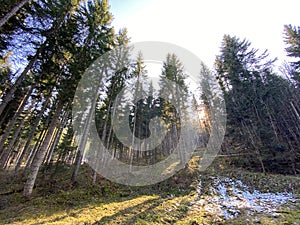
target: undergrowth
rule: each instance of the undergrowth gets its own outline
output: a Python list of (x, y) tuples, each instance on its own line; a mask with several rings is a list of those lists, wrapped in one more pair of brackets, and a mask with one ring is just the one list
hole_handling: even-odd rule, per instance
[(212, 214), (200, 211), (196, 213), (190, 212), (191, 203), (199, 197), (196, 191), (201, 174), (202, 194), (206, 193), (209, 189), (210, 185), (209, 181), (211, 176), (229, 177), (241, 180), (249, 186), (264, 192), (291, 192), (299, 196), (300, 177), (277, 175), (266, 175), (259, 173), (254, 173), (227, 166), (222, 159), (218, 159), (205, 171), (199, 172), (197, 168), (199, 158), (195, 157), (189, 162), (189, 166), (181, 170), (172, 177), (158, 184), (142, 187), (131, 187), (114, 183), (100, 176), (97, 177), (97, 182), (93, 185), (93, 170), (87, 165), (83, 165), (80, 170), (77, 183), (75, 184), (71, 182), (72, 167), (61, 163), (53, 173), (55, 168), (43, 168), (38, 177), (31, 201), (27, 201), (22, 198), (22, 189), (26, 177), (20, 173), (5, 171), (0, 172), (1, 185), (0, 190), (0, 224), (93, 224), (191, 224), (195, 225), (202, 224), (300, 224), (300, 208), (299, 203), (283, 206), (276, 215), (268, 215), (258, 214), (250, 218), (242, 213), (237, 219), (225, 220)]

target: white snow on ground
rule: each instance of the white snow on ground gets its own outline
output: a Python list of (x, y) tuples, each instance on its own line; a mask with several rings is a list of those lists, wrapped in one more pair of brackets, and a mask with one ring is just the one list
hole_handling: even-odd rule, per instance
[(290, 201), (294, 202), (298, 201), (293, 197), (291, 193), (262, 193), (256, 190), (250, 191), (250, 188), (244, 184), (239, 180), (233, 180), (229, 178), (225, 178), (211, 177), (212, 181), (212, 185), (210, 188), (210, 193), (207, 195), (201, 195), (201, 188), (202, 190), (201, 180), (197, 190), (199, 194), (199, 199), (191, 203), (191, 211), (203, 210), (210, 213), (222, 216), (226, 219), (231, 219), (236, 217), (240, 214), (240, 210), (246, 210), (250, 215), (256, 212), (261, 213), (274, 213), (274, 216), (276, 216), (276, 210), (282, 205)]

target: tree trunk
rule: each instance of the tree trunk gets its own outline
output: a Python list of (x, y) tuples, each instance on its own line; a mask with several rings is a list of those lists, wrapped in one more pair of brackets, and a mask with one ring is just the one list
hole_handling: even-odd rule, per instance
[[(13, 151), (12, 153), (6, 162), (4, 166), (5, 169), (9, 168), (11, 164), (12, 164), (16, 163), (14, 162), (18, 160), (20, 153), (20, 152)], [(19, 149), (22, 144), (23, 144), (21, 140), (17, 140), (19, 141), (13, 146), (17, 149)]]
[[(52, 27), (46, 32), (48, 33), (46, 39), (43, 44), (39, 47), (35, 54), (29, 62), (28, 64), (12, 86), (2, 98), (2, 102), (0, 105), (0, 115), (1, 115), (6, 106), (11, 100), (13, 95), (24, 79), (25, 77), (36, 61), (40, 56), (46, 57), (44, 54), (44, 50), (47, 46), (49, 43), (49, 36), (52, 40), (54, 34), (64, 21), (66, 16), (74, 9), (74, 6), (70, 6), (70, 8), (66, 9), (64, 14), (59, 17), (58, 18), (58, 19), (53, 22), (53, 27)], [(52, 51), (48, 58), (51, 59), (54, 53)], [(27, 2), (24, 0), (22, 0), (26, 2), (23, 5)]]
[(66, 112), (63, 117), (62, 121), (58, 127), (58, 129), (54, 138), (53, 144), (51, 146), (50, 152), (48, 157), (47, 158), (46, 162), (49, 166), (49, 169), (53, 163), (54, 157), (54, 152), (58, 144), (60, 139), (61, 139), (62, 134), (67, 121), (68, 115), (70, 113)]
[(23, 160), (29, 148), (31, 141), (35, 135), (36, 129), (39, 123), (41, 118), (45, 111), (49, 102), (50, 98), (51, 95), (49, 94), (45, 102), (44, 103), (42, 108), (35, 119), (33, 124), (31, 128), (31, 130), (29, 134), (25, 145), (19, 158), (17, 163), (15, 167), (15, 171), (17, 171), (20, 167)]
[(82, 162), (83, 155), (80, 149), (79, 148), (76, 155), (75, 166), (75, 167), (73, 171), (71, 179), (72, 183), (76, 184), (75, 183), (77, 182), (78, 173), (80, 168), (80, 166)]
[(5, 115), (0, 114), (1, 116), (0, 123), (0, 127), (1, 127), (9, 113), (10, 107), (8, 107), (6, 111), (5, 109), (5, 113), (2, 113)]
[(92, 184), (94, 184), (95, 185), (97, 181), (97, 173), (94, 169), (93, 173), (93, 177)]
[[(12, 139), (9, 141), (9, 145), (6, 151), (4, 151), (3, 155), (0, 160), (0, 167), (4, 168), (5, 164), (5, 161), (7, 161), (10, 153), (12, 150), (16, 141), (19, 137), (19, 135), (23, 126), (25, 122), (28, 118), (30, 113), (31, 113), (32, 105), (33, 107), (33, 103), (32, 101), (29, 107), (26, 111), (25, 119), (21, 118), (21, 122), (20, 122), (18, 127), (16, 131), (15, 129)], [(19, 151), (20, 153), (19, 149), (16, 149), (18, 153)], [(19, 156), (19, 153), (18, 154)]]
[(52, 134), (52, 136), (49, 143), (48, 148), (47, 150), (43, 161), (42, 164), (46, 164), (47, 165), (52, 154), (53, 146), (55, 141), (58, 134), (59, 129), (58, 131), (57, 126), (57, 124)]
[(47, 131), (48, 127), (46, 128), (42, 131), (41, 131), (37, 141), (36, 142), (29, 155), (27, 158), (26, 164), (23, 171), (23, 174), (25, 174), (27, 170), (30, 166), (32, 161), (33, 161), (33, 157), (34, 158), (36, 153), (40, 147), (42, 143), (45, 138)]
[(0, 159), (0, 168), (4, 168), (6, 163), (9, 158), (9, 156), (17, 139), (19, 136), (21, 129), (22, 128), (25, 121), (25, 119), (22, 119), (17, 129), (14, 133), (12, 140), (11, 139), (8, 147), (4, 152), (1, 158)]
[(88, 132), (90, 128), (91, 123), (94, 116), (95, 109), (96, 105), (96, 102), (97, 96), (98, 98), (100, 83), (99, 86), (95, 87), (97, 88), (97, 90), (93, 99), (91, 106), (86, 123), (85, 124), (82, 136), (80, 140), (76, 157), (75, 166), (74, 170), (73, 171), (71, 179), (73, 183), (76, 183), (79, 170), (80, 167), (82, 162), (83, 154), (86, 144), (88, 137)]
[(55, 128), (61, 112), (63, 107), (63, 105), (60, 101), (50, 124), (44, 141), (41, 147), (37, 152), (33, 161), (31, 165), (30, 171), (23, 191), (23, 196), (26, 198), (30, 197), (31, 194), (33, 189), (38, 172), (47, 151), (48, 146)]
[(0, 19), (0, 27), (4, 25), (9, 19), (17, 13), (17, 11), (18, 11), (30, 0), (24, 0), (22, 1), (18, 4), (19, 5), (14, 6), (10, 12), (6, 14), (3, 18)]
[(41, 48), (39, 49), (38, 49), (35, 55), (30, 61), (21, 74), (17, 79), (16, 81), (3, 97), (2, 100), (2, 102), (0, 106), (0, 116), (7, 105), (12, 99), (12, 97), (15, 92), (22, 82), (24, 78), (27, 74), (37, 59), (40, 52), (41, 52)]
[(2, 135), (0, 143), (0, 155), (2, 154), (4, 145), (6, 140), (8, 137), (16, 122), (18, 118), (22, 112), (32, 92), (33, 88), (32, 86), (27, 92), (18, 108), (15, 114), (9, 123), (7, 128), (6, 129), (5, 133)]

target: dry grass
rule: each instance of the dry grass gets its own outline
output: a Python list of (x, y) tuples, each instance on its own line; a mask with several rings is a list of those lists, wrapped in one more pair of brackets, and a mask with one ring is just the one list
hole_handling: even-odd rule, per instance
[[(193, 158), (189, 163), (189, 167), (178, 172), (171, 178), (158, 184), (144, 187), (130, 187), (113, 183), (99, 176), (97, 184), (92, 185), (92, 170), (87, 166), (82, 166), (79, 177), (78, 184), (74, 186), (70, 181), (71, 168), (65, 165), (61, 166), (55, 176), (50, 179), (52, 171), (51, 170), (39, 175), (33, 197), (30, 201), (23, 201), (20, 191), (25, 178), (19, 174), (15, 175), (11, 173), (4, 172), (0, 173), (0, 178), (3, 183), (0, 188), (0, 224), (11, 224), (18, 225), (29, 224), (33, 225), (43, 224), (141, 224), (191, 224), (195, 225), (200, 224), (300, 224), (300, 203), (289, 204), (281, 208), (276, 215), (256, 214), (250, 218), (242, 212), (238, 219), (228, 220), (200, 210), (197, 213), (190, 211), (190, 202), (198, 198), (195, 189), (198, 183), (199, 173), (197, 169), (197, 158)], [(243, 180), (243, 182), (262, 191), (291, 191), (299, 195), (299, 177), (276, 175), (265, 175), (257, 173), (252, 173), (236, 169), (224, 168), (224, 163), (217, 159), (214, 164), (206, 171), (202, 173), (203, 183), (203, 194), (209, 187), (208, 176), (225, 176)]]

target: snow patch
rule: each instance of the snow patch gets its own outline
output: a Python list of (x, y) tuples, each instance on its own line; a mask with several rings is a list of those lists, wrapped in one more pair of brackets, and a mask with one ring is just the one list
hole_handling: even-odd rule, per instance
[(257, 190), (250, 191), (250, 188), (241, 181), (239, 180), (233, 180), (229, 178), (225, 178), (211, 177), (212, 181), (212, 185), (208, 195), (201, 195), (202, 187), (201, 180), (197, 188), (198, 194), (200, 196), (198, 200), (191, 203), (191, 211), (203, 210), (210, 213), (222, 216), (226, 219), (231, 219), (237, 217), (240, 213), (242, 209), (248, 211), (246, 212), (250, 215), (254, 213), (275, 213), (278, 208), (282, 205), (290, 201), (295, 202), (297, 201), (291, 193), (283, 192), (285, 193), (262, 193)]

